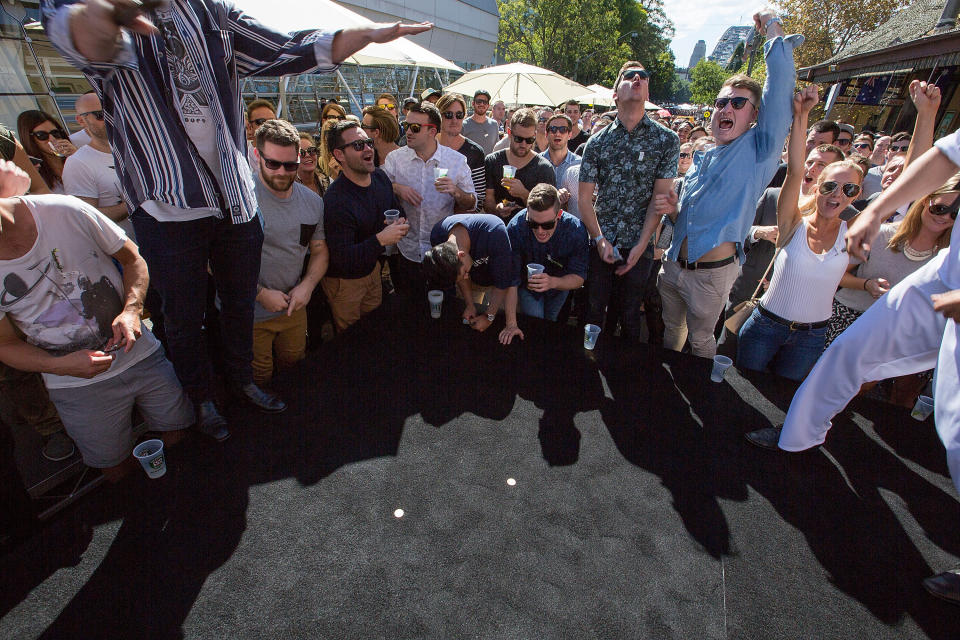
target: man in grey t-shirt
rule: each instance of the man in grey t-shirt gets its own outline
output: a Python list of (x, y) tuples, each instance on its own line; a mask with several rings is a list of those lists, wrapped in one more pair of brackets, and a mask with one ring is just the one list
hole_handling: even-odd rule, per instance
[[(255, 138), (259, 176), (255, 176), (257, 200), (263, 217), (264, 238), (254, 314), (253, 341), (253, 373), (256, 384), (267, 383), (273, 376), (275, 351), (279, 366), (290, 366), (305, 356), (307, 323), (306, 308), (315, 289), (326, 272), (329, 260), (323, 225), (323, 199), (296, 180), (300, 152), (298, 131), (289, 123), (281, 120), (268, 120), (257, 130)], [(303, 263), (309, 249), (310, 257), (307, 270), (301, 279)]]
[(462, 135), (481, 146), (486, 156), (492, 153), (494, 145), (499, 141), (499, 125), (497, 121), (486, 116), (491, 97), (489, 93), (483, 90), (478, 90), (474, 96), (472, 106), (474, 112), (472, 116), (464, 121), (462, 129)]

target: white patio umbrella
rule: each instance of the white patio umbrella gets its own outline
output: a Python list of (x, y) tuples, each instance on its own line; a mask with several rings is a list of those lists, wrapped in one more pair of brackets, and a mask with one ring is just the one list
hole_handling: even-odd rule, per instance
[[(243, 11), (262, 23), (284, 32), (294, 32), (319, 27), (329, 30), (338, 28), (371, 25), (373, 21), (329, 0), (312, 0), (307, 3), (296, 0), (243, 0)], [(461, 67), (406, 38), (400, 38), (389, 43), (382, 44), (374, 43), (368, 45), (347, 59), (345, 63), (367, 66), (382, 65), (419, 67), (463, 71)]]
[(467, 73), (443, 90), (472, 96), (474, 92), (482, 89), (491, 93), (491, 100), (501, 100), (508, 104), (519, 105), (556, 105), (588, 92), (587, 88), (552, 71), (523, 63), (512, 63), (475, 70)]

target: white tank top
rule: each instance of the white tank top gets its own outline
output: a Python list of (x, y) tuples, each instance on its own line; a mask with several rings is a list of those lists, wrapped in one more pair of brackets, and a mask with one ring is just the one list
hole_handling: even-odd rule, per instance
[(769, 288), (760, 301), (763, 307), (782, 318), (797, 322), (811, 323), (827, 320), (832, 316), (832, 301), (840, 281), (849, 264), (849, 256), (844, 250), (845, 246), (844, 237), (847, 228), (846, 223), (842, 221), (833, 246), (822, 254), (816, 254), (810, 249), (807, 239), (807, 220), (805, 217), (788, 244), (777, 255)]

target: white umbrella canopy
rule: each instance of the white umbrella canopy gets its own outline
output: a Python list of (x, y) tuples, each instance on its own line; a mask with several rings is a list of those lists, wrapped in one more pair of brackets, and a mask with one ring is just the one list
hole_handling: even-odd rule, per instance
[[(265, 25), (284, 32), (294, 32), (312, 28), (322, 28), (329, 30), (347, 27), (374, 25), (371, 20), (329, 0), (311, 0), (308, 4), (296, 0), (243, 0), (243, 11)], [(366, 66), (377, 66), (382, 65), (419, 67), (465, 71), (455, 64), (405, 38), (401, 38), (385, 44), (371, 43), (343, 62)]]
[(478, 90), (490, 91), (492, 101), (501, 100), (508, 104), (517, 105), (556, 105), (588, 92), (587, 88), (552, 71), (523, 63), (508, 64), (478, 69), (467, 73), (443, 90), (471, 96)]
[[(590, 92), (573, 98), (582, 104), (586, 104), (599, 106), (616, 107), (613, 97), (613, 90), (598, 84), (587, 85)], [(645, 102), (645, 109), (655, 111), (660, 109), (659, 106), (649, 101)]]

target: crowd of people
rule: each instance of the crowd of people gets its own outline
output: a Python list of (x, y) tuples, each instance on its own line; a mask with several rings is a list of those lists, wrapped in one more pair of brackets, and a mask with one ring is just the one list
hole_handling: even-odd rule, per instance
[[(784, 426), (746, 434), (753, 445), (799, 451), (823, 442), (831, 419), (860, 390), (888, 378), (887, 397), (910, 404), (926, 386), (939, 352), (936, 419), (954, 478), (960, 487), (960, 438), (952, 405), (956, 396), (955, 343), (940, 339), (955, 332), (954, 262), (948, 249), (960, 202), (955, 168), (960, 156), (956, 135), (934, 143), (933, 130), (940, 99), (938, 87), (914, 80), (909, 90), (918, 115), (913, 132), (877, 132), (827, 120), (807, 123), (820, 98), (813, 85), (796, 93), (793, 51), (803, 38), (784, 35), (779, 17), (764, 11), (754, 16), (756, 30), (765, 37), (766, 83), (738, 74), (724, 81), (707, 122), (659, 120), (646, 110), (650, 74), (640, 61), (624, 62), (614, 84), (615, 111), (597, 113), (577, 103), (509, 109), (485, 90), (466, 97), (428, 88), (417, 100), (384, 93), (355, 116), (335, 101), (324, 104), (318, 133), (301, 133), (264, 99), (240, 107), (237, 77), (267, 71), (273, 75), (329, 70), (361, 47), (429, 29), (429, 24), (278, 34), (219, 0), (130, 11), (124, 0), (90, 3), (44, 0), (44, 26), (62, 55), (85, 73), (95, 89), (76, 100), (75, 117), (85, 136), (72, 140), (56, 117), (38, 110), (22, 113), (14, 133), (0, 129), (0, 266), (5, 286), (0, 304), (0, 353), (3, 395), (46, 436), (45, 456), (62, 460), (78, 447), (85, 463), (118, 481), (131, 467), (132, 407), (171, 444), (189, 427), (222, 442), (231, 433), (216, 401), (205, 328), (219, 322), (218, 345), (231, 397), (273, 414), (287, 408), (279, 392), (267, 388), (277, 369), (301, 361), (326, 314), (339, 333), (382, 304), (384, 292), (426, 309), (428, 288), (447, 290), (471, 329), (486, 332), (503, 314), (500, 343), (523, 339), (523, 317), (596, 325), (609, 335), (711, 358), (720, 350), (735, 354), (738, 366), (803, 382)], [(890, 339), (887, 349), (860, 350), (865, 332), (909, 321), (922, 326), (926, 343)], [(931, 579), (928, 589), (957, 599), (960, 576), (955, 570)], [(198, 82), (166, 72), (171, 59)]]

